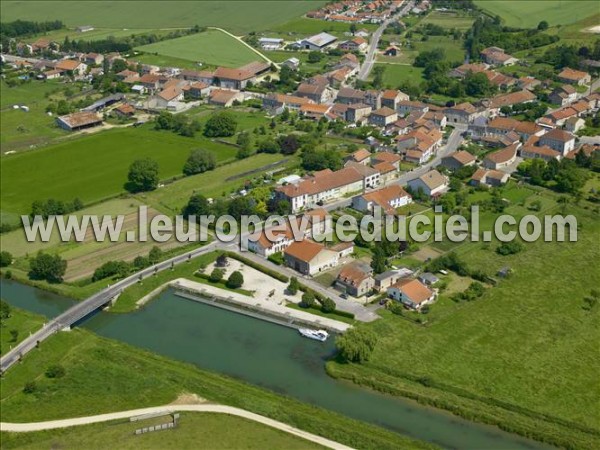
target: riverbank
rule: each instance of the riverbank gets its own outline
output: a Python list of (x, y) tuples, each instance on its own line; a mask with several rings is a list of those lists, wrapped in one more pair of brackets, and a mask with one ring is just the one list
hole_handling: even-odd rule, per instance
[[(436, 443), (448, 448), (533, 450), (547, 447), (489, 426), (470, 422), (436, 409), (420, 406), (415, 402), (381, 394), (336, 381), (325, 373), (322, 364), (334, 354), (333, 342), (322, 343), (302, 338), (292, 330), (202, 304), (178, 300), (171, 291), (166, 291), (157, 299), (132, 314), (96, 314), (80, 325), (109, 339), (133, 345), (137, 352), (151, 351), (155, 357), (170, 359), (227, 377), (234, 377), (276, 397), (293, 398), (296, 402), (335, 414), (376, 428), (383, 427), (391, 434)], [(152, 397), (151, 405), (171, 401), (162, 397), (164, 383), (171, 385), (179, 392), (203, 393), (181, 382), (182, 375), (167, 367), (156, 373), (130, 356), (122, 358), (110, 346), (102, 345), (95, 354), (78, 346), (80, 338), (64, 349), (70, 358), (77, 361), (82, 357), (82, 378), (69, 387), (79, 395), (71, 399), (68, 385), (63, 393), (57, 394), (57, 389), (72, 373), (71, 369), (61, 380), (46, 380), (43, 374), (50, 361), (40, 365), (37, 378), (42, 382), (40, 393), (25, 398), (29, 405), (24, 405), (27, 415), (54, 409), (64, 417), (61, 402), (82, 403), (82, 411), (99, 402), (107, 411), (132, 408), (119, 405), (130, 397), (133, 407), (139, 407), (141, 398)], [(72, 302), (19, 284), (2, 282), (3, 295), (14, 304), (51, 317), (69, 308)], [(9, 371), (29, 364), (30, 358), (44, 353), (50, 343), (57, 342), (83, 330), (76, 328), (73, 332), (56, 334)], [(256, 412), (254, 402), (260, 399), (247, 398), (246, 393), (237, 392), (233, 401), (250, 400), (250, 406), (232, 404)], [(47, 397), (34, 412), (30, 406), (41, 393)], [(216, 396), (200, 395), (212, 401), (231, 405), (232, 401), (221, 400)], [(97, 386), (108, 383), (112, 388), (99, 396)], [(1, 406), (10, 405), (19, 397), (8, 396)], [(381, 448), (381, 445), (362, 445), (346, 444), (360, 448)], [(310, 419), (316, 427), (323, 418), (316, 416)], [(262, 405), (272, 413), (281, 407)], [(371, 439), (374, 431), (370, 429), (362, 437)], [(405, 448), (397, 443), (382, 448)], [(15, 393), (22, 394), (22, 382)], [(377, 430), (377, 440), (385, 435)]]
[[(432, 449), (432, 445), (398, 435), (390, 431), (325, 410), (225, 376), (199, 369), (191, 364), (172, 360), (126, 344), (98, 336), (84, 329), (75, 329), (67, 333), (58, 333), (5, 374), (1, 381), (1, 397), (2, 421), (23, 422), (62, 419), (75, 416), (82, 416), (170, 403), (183, 392), (193, 393), (211, 401), (247, 410), (353, 447), (369, 449)], [(47, 366), (60, 363), (66, 370), (63, 378), (48, 379), (44, 374)], [(35, 391), (26, 395), (22, 387), (30, 381), (35, 381)], [(101, 386), (111, 386), (107, 390)]]
[(169, 283), (178, 296), (218, 307), (225, 307), (225, 309), (243, 314), (247, 313), (253, 317), (294, 328), (309, 327), (319, 329), (325, 329), (330, 332), (341, 333), (346, 332), (350, 325), (327, 317), (318, 316), (304, 311), (288, 308), (284, 305), (276, 304), (272, 301), (254, 298), (250, 299), (241, 294), (224, 291), (215, 287), (184, 279), (176, 279)]
[(375, 378), (366, 370), (358, 365), (342, 366), (333, 360), (326, 364), (326, 371), (331, 377), (341, 381), (351, 382), (361, 387), (375, 390), (385, 394), (412, 399), (423, 405), (445, 410), (469, 420), (495, 426), (510, 433), (514, 433), (543, 443), (562, 448), (598, 449), (599, 437), (594, 430), (586, 430), (578, 424), (570, 424), (547, 417), (541, 417), (534, 413), (508, 405), (500, 405), (491, 398), (469, 398), (456, 392), (432, 385), (429, 380), (406, 376), (379, 374)]

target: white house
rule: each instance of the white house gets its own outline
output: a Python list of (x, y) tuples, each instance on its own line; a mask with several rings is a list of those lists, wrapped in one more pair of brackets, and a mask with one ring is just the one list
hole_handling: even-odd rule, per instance
[(363, 212), (373, 212), (376, 207), (380, 207), (385, 213), (394, 214), (397, 208), (407, 205), (412, 202), (412, 198), (400, 185), (392, 185), (381, 189), (357, 196), (352, 199), (352, 207), (357, 210)]

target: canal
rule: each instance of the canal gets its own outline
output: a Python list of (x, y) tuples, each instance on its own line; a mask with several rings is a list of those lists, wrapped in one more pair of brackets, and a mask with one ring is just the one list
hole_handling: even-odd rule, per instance
[[(332, 379), (325, 373), (324, 364), (334, 351), (333, 340), (323, 343), (303, 338), (294, 330), (175, 296), (170, 289), (140, 310), (127, 314), (99, 313), (84, 322), (82, 326), (100, 335), (125, 342), (171, 358), (192, 363), (202, 368), (229, 375), (312, 404), (422, 440), (447, 448), (474, 449), (538, 449), (549, 448), (542, 444), (504, 432), (496, 428), (467, 421), (440, 410), (423, 406), (409, 400), (384, 395)], [(1, 280), (1, 296), (12, 305), (49, 317), (53, 317), (70, 306), (72, 300), (11, 281)]]

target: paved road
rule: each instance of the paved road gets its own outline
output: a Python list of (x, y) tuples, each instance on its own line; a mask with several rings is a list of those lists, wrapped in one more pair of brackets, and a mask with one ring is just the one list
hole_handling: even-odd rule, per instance
[[(441, 148), (438, 151), (434, 158), (425, 164), (403, 174), (386, 185), (400, 185), (404, 186), (411, 180), (413, 180), (421, 176), (441, 163), (442, 158), (456, 151), (463, 141), (461, 134), (467, 130), (467, 125), (461, 124), (453, 124), (454, 129), (448, 138), (446, 144)], [(350, 206), (352, 199), (346, 198), (326, 204), (322, 207), (329, 211)], [(380, 186), (375, 189), (379, 189), (382, 187)]]
[(357, 77), (358, 79), (363, 81), (367, 79), (374, 64), (378, 47), (379, 41), (384, 30), (391, 22), (408, 13), (414, 6), (414, 2), (412, 0), (401, 7), (401, 10), (383, 22), (377, 30), (372, 34), (366, 57), (364, 61)]
[(351, 450), (352, 448), (336, 442), (291, 426), (282, 422), (238, 408), (223, 405), (207, 404), (194, 404), (190, 405), (168, 405), (92, 416), (43, 422), (25, 423), (0, 423), (0, 432), (29, 432), (65, 428), (81, 425), (99, 423), (116, 420), (127, 419), (148, 414), (161, 413), (167, 414), (184, 411), (189, 412), (200, 412), (226, 414), (248, 419), (302, 438), (328, 448), (339, 450)]
[(354, 314), (357, 320), (369, 322), (376, 320), (379, 316), (366, 308), (356, 301), (340, 297), (340, 292), (331, 288), (325, 287), (308, 276), (304, 276), (293, 270), (287, 267), (277, 265), (251, 252), (244, 252), (243, 256), (254, 261), (259, 264), (286, 276), (290, 277), (294, 276), (298, 278), (300, 282), (320, 294), (330, 298), (335, 301), (337, 309)]

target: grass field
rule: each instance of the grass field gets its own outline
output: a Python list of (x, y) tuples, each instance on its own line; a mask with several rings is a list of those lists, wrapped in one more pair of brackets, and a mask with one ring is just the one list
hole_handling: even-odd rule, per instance
[(295, 0), (274, 2), (265, 0), (251, 1), (202, 1), (196, 2), (179, 0), (171, 1), (160, 1), (144, 4), (138, 1), (124, 0), (114, 1), (88, 1), (76, 4), (70, 1), (41, 1), (37, 0), (21, 1), (8, 1), (2, 3), (2, 21), (10, 21), (19, 19), (40, 21), (52, 19), (61, 19), (67, 26), (74, 27), (88, 24), (100, 28), (154, 29), (198, 26), (216, 26), (225, 28), (232, 32), (242, 34), (252, 31), (260, 31), (286, 22), (326, 3), (322, 0), (307, 1)]
[(200, 62), (206, 65), (233, 67), (238, 67), (253, 61), (262, 60), (258, 55), (238, 41), (230, 36), (218, 30), (208, 30), (204, 32), (183, 37), (154, 43), (136, 48), (137, 51), (196, 62)]
[(129, 59), (129, 60), (145, 64), (155, 65), (161, 67), (175, 67), (185, 69), (195, 69), (199, 71), (200, 67), (197, 62), (185, 59), (178, 58), (159, 54), (155, 54), (135, 52), (136, 54)]
[[(267, 171), (264, 167), (282, 160), (283, 156), (279, 154), (258, 154), (252, 157), (219, 167), (212, 171), (179, 180), (160, 189), (138, 197), (157, 209), (178, 214), (193, 193), (201, 193), (207, 197), (218, 198), (227, 195), (243, 186), (245, 181), (261, 175)], [(257, 172), (240, 176), (237, 175), (253, 171)]]
[(259, 450), (268, 447), (294, 450), (305, 449), (322, 449), (319, 445), (276, 429), (239, 417), (222, 414), (185, 412), (181, 413), (176, 428), (165, 431), (135, 435), (134, 431), (139, 428), (168, 422), (171, 418), (167, 416), (134, 423), (123, 420), (56, 430), (30, 433), (2, 433), (3, 448), (10, 449), (69, 448), (104, 449), (111, 443), (121, 449), (158, 448), (195, 448), (209, 450), (238, 448)]
[(473, 17), (460, 12), (450, 11), (446, 12), (440, 11), (432, 11), (422, 20), (417, 23), (420, 25), (424, 25), (430, 23), (449, 29), (456, 29), (464, 31), (469, 29), (474, 21)]
[(598, 13), (598, 3), (593, 0), (555, 0), (533, 1), (511, 0), (475, 0), (476, 5), (494, 15), (499, 15), (504, 21), (506, 25), (514, 27), (531, 28), (535, 28), (541, 20), (546, 20), (550, 26), (565, 25), (580, 21), (591, 15)]
[[(22, 310), (17, 308), (11, 308), (11, 314), (8, 319), (4, 319), (0, 328), (0, 354), (4, 355), (12, 347), (16, 345), (31, 334), (29, 333), (37, 331), (45, 320), (45, 318)], [(18, 332), (17, 339), (13, 341), (11, 330), (15, 330)]]
[(83, 33), (77, 32), (76, 29), (70, 28), (64, 28), (66, 29), (57, 30), (25, 39), (28, 42), (33, 42), (42, 36), (47, 39), (56, 41), (61, 44), (68, 35), (70, 40), (76, 40), (95, 41), (105, 39), (112, 37), (118, 38), (127, 37), (134, 35), (147, 34), (155, 34), (158, 36), (167, 34), (172, 30), (142, 29), (114, 28), (99, 28)]
[[(170, 132), (158, 132), (151, 129), (133, 128), (122, 128), (102, 132), (35, 151), (5, 157), (2, 163), (2, 212), (19, 213), (28, 213), (32, 202), (41, 199), (52, 198), (68, 200), (78, 197), (85, 203), (99, 200), (123, 192), (129, 166), (135, 159), (149, 157), (157, 161), (160, 168), (160, 178), (164, 179), (180, 174), (184, 163), (193, 148), (203, 148), (214, 152), (218, 161), (223, 161), (233, 158), (236, 148), (213, 142), (200, 136), (193, 138), (185, 138)], [(32, 179), (32, 172), (37, 175)]]
[(396, 88), (404, 82), (408, 82), (412, 84), (420, 84), (423, 80), (422, 75), (423, 69), (411, 66), (412, 65), (378, 63), (377, 64), (386, 67), (383, 75), (384, 85), (391, 88)]
[[(120, 239), (116, 242), (111, 242), (107, 239), (103, 242), (96, 241), (90, 229), (82, 242), (77, 242), (73, 239), (68, 242), (62, 242), (58, 231), (55, 227), (48, 242), (42, 242), (39, 238), (33, 242), (29, 242), (21, 229), (13, 231), (0, 235), (0, 244), (3, 250), (9, 251), (17, 259), (10, 268), (19, 268), (26, 272), (30, 267), (26, 257), (41, 251), (60, 254), (68, 263), (64, 279), (68, 282), (91, 277), (95, 269), (106, 262), (117, 260), (131, 261), (137, 256), (146, 256), (155, 245), (165, 252), (188, 244), (179, 242), (174, 238), (159, 243), (152, 240), (145, 242), (126, 242), (125, 235), (129, 230), (139, 233), (138, 208), (143, 204), (134, 198), (114, 199), (83, 209), (75, 214), (79, 217), (85, 215), (102, 217), (109, 214), (113, 219), (118, 215), (124, 216)], [(150, 207), (147, 212), (149, 220), (159, 213)]]
[[(600, 272), (583, 267), (581, 261), (597, 261), (600, 255), (597, 241), (600, 225), (596, 213), (572, 205), (566, 213), (576, 215), (580, 224), (578, 243), (530, 243), (517, 255), (503, 257), (494, 252), (497, 244), (467, 243), (453, 247), (472, 268), (480, 268), (492, 275), (503, 266), (510, 266), (515, 273), (494, 287), (489, 286), (483, 297), (473, 302), (455, 304), (445, 297), (432, 307), (433, 321), (427, 326), (419, 326), (390, 314), (369, 326), (381, 337), (371, 360), (363, 366), (329, 363), (330, 373), (403, 396), (418, 397), (424, 402), (459, 412), (468, 417), (502, 425), (508, 429), (528, 435), (541, 437), (576, 448), (596, 448), (600, 432), (600, 415), (597, 405), (600, 389), (597, 379), (599, 368), (598, 351), (600, 308), (584, 309), (584, 299), (600, 282)], [(545, 213), (559, 214), (555, 196), (547, 192), (541, 196), (532, 196), (533, 190), (512, 187), (502, 194), (513, 203), (506, 212), (518, 218), (529, 212), (521, 203), (541, 199)], [(480, 222), (482, 229), (488, 229), (495, 217), (487, 213)]]
[[(432, 448), (432, 446), (405, 438), (395, 433), (281, 396), (270, 391), (241, 382), (228, 377), (201, 370), (192, 365), (171, 360), (131, 346), (100, 337), (82, 329), (75, 329), (68, 333), (58, 333), (42, 345), (41, 350), (29, 353), (23, 363), (14, 367), (2, 378), (1, 397), (2, 421), (13, 422), (37, 421), (91, 415), (171, 403), (183, 394), (195, 394), (208, 400), (245, 409), (358, 448), (365, 449)], [(60, 379), (47, 379), (43, 373), (50, 364), (62, 364), (67, 374)], [(34, 394), (24, 394), (22, 390), (25, 382), (36, 380), (37, 390)], [(237, 435), (237, 428), (228, 430), (231, 438)], [(52, 432), (60, 439), (68, 432)], [(3, 433), (3, 448), (8, 444)], [(38, 447), (48, 448), (44, 441)], [(23, 442), (19, 436), (15, 446)], [(184, 413), (182, 424), (188, 415)], [(170, 432), (162, 432), (168, 437)], [(153, 447), (149, 443), (145, 448)]]
[[(41, 144), (54, 138), (67, 135), (65, 131), (56, 126), (54, 118), (47, 115), (45, 109), (50, 102), (46, 95), (56, 97), (64, 87), (57, 82), (32, 82), (9, 88), (3, 80), (0, 84), (0, 152), (2, 153), (22, 147)], [(12, 105), (23, 105), (29, 107), (29, 111), (25, 112), (20, 109), (13, 109)]]

